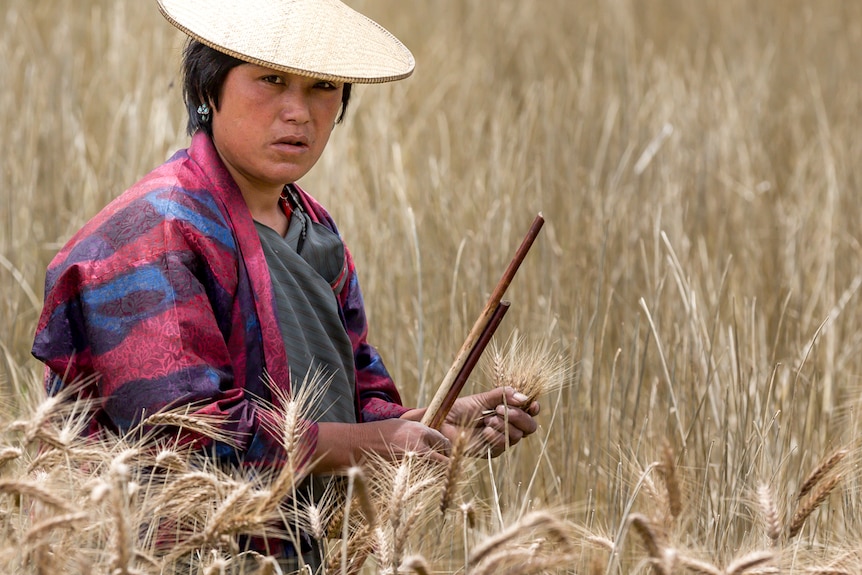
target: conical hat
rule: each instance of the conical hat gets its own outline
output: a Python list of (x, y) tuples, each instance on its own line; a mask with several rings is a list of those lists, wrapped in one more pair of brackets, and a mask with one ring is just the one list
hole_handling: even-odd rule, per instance
[(337, 0), (158, 0), (160, 10), (167, 20), (186, 34), (215, 49), (245, 61), (286, 72), (340, 82), (377, 83), (398, 80), (411, 75), (415, 64), (412, 54), (399, 40), (377, 23)]

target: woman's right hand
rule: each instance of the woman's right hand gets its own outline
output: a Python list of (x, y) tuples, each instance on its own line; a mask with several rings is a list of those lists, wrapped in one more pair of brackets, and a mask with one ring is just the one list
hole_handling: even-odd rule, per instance
[(318, 438), (317, 447), (312, 457), (315, 462), (312, 472), (321, 473), (343, 470), (360, 462), (370, 453), (394, 460), (400, 459), (405, 453), (412, 452), (442, 462), (446, 461), (451, 449), (451, 443), (442, 433), (419, 422), (394, 418), (378, 421), (355, 424), (324, 422), (318, 423)]

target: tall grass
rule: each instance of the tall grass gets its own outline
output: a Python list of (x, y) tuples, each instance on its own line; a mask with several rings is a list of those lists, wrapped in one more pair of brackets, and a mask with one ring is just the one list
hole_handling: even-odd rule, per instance
[[(536, 211), (548, 222), (506, 297), (513, 302), (499, 335), (551, 345), (571, 373), (568, 383), (542, 399), (541, 432), (502, 457), (467, 474), (444, 541), (430, 500), (416, 503), (424, 518), (395, 554), (407, 569), (533, 572), (555, 557), (572, 572), (613, 573), (645, 572), (859, 571), (862, 536), (858, 436), (862, 345), (860, 163), (862, 4), (848, 0), (568, 1), (519, 2), (358, 0), (351, 3), (402, 37), (418, 59), (414, 77), (392, 85), (361, 87), (321, 162), (301, 183), (331, 209), (357, 260), (375, 342), (411, 405), (427, 403)], [(46, 265), (60, 244), (109, 200), (187, 141), (176, 71), (182, 40), (148, 2), (3, 0), (0, 49), (0, 210), (0, 327), (3, 426), (35, 418), (39, 366), (28, 356)], [(91, 527), (86, 541), (53, 528), (51, 545), (89, 548), (110, 532), (112, 516), (86, 512), (72, 457), (48, 470), (43, 487), (56, 496), (77, 493), (49, 516)], [(0, 435), (0, 481), (32, 483), (42, 478), (23, 455), (36, 446), (19, 424)], [(1, 483), (0, 529), (20, 539), (42, 519), (22, 512), (28, 502), (51, 508), (51, 503)], [(130, 565), (118, 543), (91, 560), (100, 569)], [(841, 459), (810, 487), (805, 479), (842, 449)], [(98, 469), (111, 484), (112, 450)], [(202, 569), (227, 561), (218, 551)], [(475, 388), (492, 384), (477, 371)], [(156, 569), (138, 558), (134, 569)]]

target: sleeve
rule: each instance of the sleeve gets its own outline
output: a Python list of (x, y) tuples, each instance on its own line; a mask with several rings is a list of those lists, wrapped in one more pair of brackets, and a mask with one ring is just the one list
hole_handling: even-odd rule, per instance
[(345, 287), (338, 296), (344, 316), (345, 327), (353, 347), (357, 394), (359, 405), (361, 421), (374, 421), (399, 417), (410, 409), (403, 406), (399, 393), (377, 350), (367, 342), (368, 326), (363, 299), (352, 257), (346, 248), (348, 275)]
[[(51, 264), (46, 281), (45, 303), (34, 340), (33, 354), (45, 363), (56, 377), (50, 378), (49, 391), (56, 392), (67, 382), (87, 380), (86, 393), (100, 399), (96, 420), (124, 434), (148, 415), (167, 409), (190, 404), (193, 413), (216, 417), (220, 429), (233, 438), (236, 448), (193, 434), (182, 438), (203, 447), (215, 444), (217, 454), (253, 466), (280, 465), (286, 456), (278, 438), (277, 413), (249, 397), (235, 375), (247, 358), (236, 352), (248, 343), (237, 337), (237, 326), (252, 321), (254, 313), (238, 319), (236, 291), (236, 257), (229, 233), (220, 235), (210, 220), (204, 229), (193, 222), (164, 218), (155, 202), (140, 202), (114, 214), (94, 229), (77, 237)], [(316, 446), (316, 426), (311, 425), (303, 437), (307, 454)], [(233, 271), (224, 262), (234, 262)]]

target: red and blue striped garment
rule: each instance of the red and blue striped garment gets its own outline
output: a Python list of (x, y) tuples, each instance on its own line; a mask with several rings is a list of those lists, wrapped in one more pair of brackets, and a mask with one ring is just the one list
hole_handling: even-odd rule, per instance
[[(85, 393), (100, 400), (89, 431), (94, 434), (105, 428), (124, 433), (141, 420), (141, 415), (192, 403), (197, 413), (220, 416), (223, 429), (239, 437), (239, 451), (215, 444), (222, 456), (240, 458), (245, 465), (274, 466), (283, 462), (284, 453), (273, 431), (274, 397), (263, 380), (265, 374), (281, 388), (289, 392), (289, 369), (275, 310), (270, 275), (255, 227), (241, 194), (207, 135), (197, 132), (187, 150), (183, 150), (139, 181), (86, 224), (55, 257), (47, 271), (44, 307), (35, 336), (33, 354), (48, 365), (46, 383), (51, 394), (73, 382), (88, 379)], [(348, 254), (348, 279), (338, 296), (340, 318), (353, 346), (356, 371), (357, 420), (371, 421), (399, 416), (407, 410), (377, 352), (367, 341), (366, 315), (352, 257)], [(302, 191), (301, 199), (312, 218), (337, 233), (332, 217), (314, 200)], [(305, 439), (311, 452), (316, 444), (317, 428), (312, 422)], [(194, 438), (204, 447), (210, 444), (207, 438)]]

